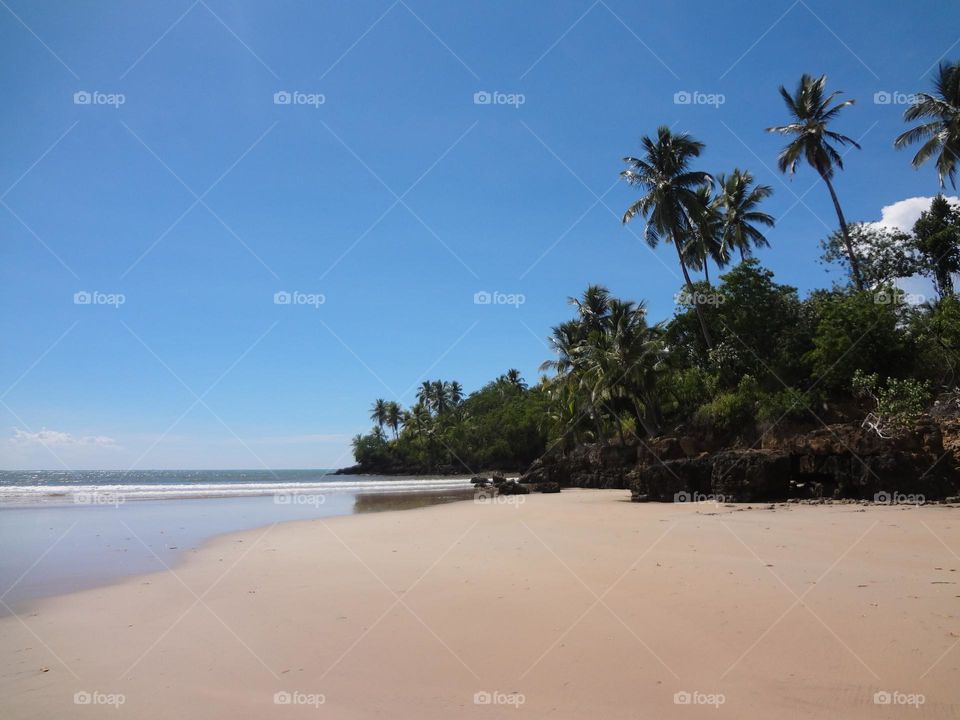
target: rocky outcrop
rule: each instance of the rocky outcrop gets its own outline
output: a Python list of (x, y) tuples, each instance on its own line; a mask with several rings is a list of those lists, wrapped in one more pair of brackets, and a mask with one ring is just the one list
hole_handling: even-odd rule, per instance
[[(918, 423), (912, 431), (887, 439), (853, 424), (836, 424), (767, 440), (761, 448), (718, 449), (689, 436), (663, 437), (641, 446), (587, 445), (565, 455), (548, 456), (536, 462), (520, 481), (597, 488), (630, 488), (634, 501), (670, 501), (711, 497), (719, 501), (734, 502), (772, 501), (793, 498), (843, 498), (871, 500), (881, 494), (921, 496), (930, 501), (958, 494), (958, 458), (944, 444), (944, 434), (937, 423), (930, 421)], [(960, 453), (960, 431), (948, 436)]]

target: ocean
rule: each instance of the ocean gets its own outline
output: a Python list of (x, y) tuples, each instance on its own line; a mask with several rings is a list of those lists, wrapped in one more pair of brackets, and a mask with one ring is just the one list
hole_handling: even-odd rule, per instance
[(197, 471), (119, 471), (45, 472), (0, 471), (0, 615), (26, 611), (33, 601), (47, 596), (108, 585), (130, 575), (166, 570), (213, 536), (288, 521), (411, 508), (472, 498), (469, 477), (403, 477), (336, 475), (326, 470), (201, 470)]

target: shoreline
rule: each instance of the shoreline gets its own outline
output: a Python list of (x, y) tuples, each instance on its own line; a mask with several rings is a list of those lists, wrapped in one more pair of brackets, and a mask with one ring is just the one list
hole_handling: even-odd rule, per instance
[(307, 502), (277, 503), (270, 495), (139, 498), (117, 504), (98, 505), (48, 502), (0, 504), (0, 540), (9, 550), (0, 560), (0, 617), (30, 611), (35, 601), (83, 590), (107, 587), (164, 566), (174, 568), (215, 538), (237, 532), (252, 531), (276, 523), (408, 509), (469, 499), (473, 493), (469, 487), (425, 491), (329, 493), (316, 502), (317, 496), (308, 493), (297, 497)]
[[(960, 664), (956, 633), (959, 560), (945, 548), (960, 547), (960, 519), (946, 507), (794, 505), (720, 507), (677, 504), (631, 504), (625, 491), (566, 490), (560, 495), (522, 496), (508, 504), (453, 503), (443, 507), (285, 522), (213, 537), (169, 571), (131, 577), (117, 584), (41, 600), (27, 616), (0, 618), (3, 661), (0, 685), (12, 718), (95, 712), (72, 703), (75, 692), (119, 694), (136, 717), (170, 717), (171, 711), (202, 718), (260, 717), (276, 714), (275, 693), (323, 696), (323, 710), (339, 718), (373, 718), (390, 708), (404, 716), (434, 718), (525, 710), (534, 717), (635, 717), (644, 710), (661, 717), (686, 717), (691, 710), (674, 704), (674, 693), (723, 694), (715, 717), (875, 717), (874, 692), (923, 693), (920, 717), (948, 715), (957, 699), (954, 680)], [(289, 708), (291, 717), (316, 717), (317, 707)]]

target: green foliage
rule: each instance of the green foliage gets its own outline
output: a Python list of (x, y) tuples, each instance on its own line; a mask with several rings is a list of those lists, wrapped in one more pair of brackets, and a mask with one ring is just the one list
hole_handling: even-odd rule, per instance
[[(367, 472), (473, 472), (488, 468), (511, 470), (523, 469), (543, 453), (546, 447), (546, 431), (543, 427), (549, 399), (541, 388), (529, 389), (518, 371), (511, 370), (464, 399), (462, 388), (458, 382), (426, 381), (419, 388), (417, 403), (404, 413), (396, 402), (376, 401), (371, 415), (378, 424), (370, 433), (354, 437), (353, 446), (355, 461)], [(388, 440), (379, 422), (377, 408), (382, 404), (384, 424), (394, 429), (395, 437)]]
[(865, 373), (858, 369), (852, 377), (851, 384), (855, 394), (860, 397), (869, 398), (875, 406), (874, 418), (867, 418), (881, 434), (904, 429), (913, 424), (929, 406), (931, 398), (927, 383), (911, 378), (887, 378), (882, 384), (877, 373)]
[(817, 320), (813, 339), (813, 348), (804, 356), (811, 369), (813, 381), (831, 391), (849, 390), (849, 382), (855, 371), (876, 372), (884, 376), (903, 376), (911, 370), (914, 356), (914, 344), (903, 326), (907, 311), (900, 299), (902, 294), (893, 287), (876, 293), (849, 291), (816, 291), (808, 301)]
[[(860, 272), (866, 287), (873, 288), (892, 284), (896, 279), (908, 277), (922, 271), (922, 264), (910, 235), (901, 231), (865, 223), (853, 223), (847, 227), (857, 258)], [(851, 285), (855, 284), (843, 234), (837, 230), (821, 242), (822, 254), (821, 259), (823, 263), (840, 265), (848, 277)]]
[(929, 210), (922, 213), (914, 226), (914, 244), (922, 259), (921, 270), (924, 274), (932, 278), (941, 297), (951, 296), (954, 292), (952, 274), (960, 272), (960, 209), (954, 206), (941, 194), (935, 197)]
[(725, 433), (737, 433), (752, 426), (756, 420), (760, 397), (759, 385), (752, 376), (745, 375), (734, 390), (719, 393), (709, 402), (702, 405), (696, 412), (693, 419), (696, 426), (708, 426)]

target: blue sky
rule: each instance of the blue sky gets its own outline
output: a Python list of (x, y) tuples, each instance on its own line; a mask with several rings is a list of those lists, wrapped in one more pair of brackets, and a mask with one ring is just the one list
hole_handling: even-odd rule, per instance
[[(0, 467), (66, 469), (323, 467), (350, 464), (349, 437), (368, 428), (368, 404), (378, 396), (410, 403), (414, 386), (424, 377), (460, 380), (469, 391), (512, 366), (535, 380), (550, 327), (570, 314), (565, 298), (599, 282), (621, 296), (648, 301), (653, 318), (670, 316), (679, 279), (672, 248), (650, 251), (641, 243), (642, 223), (621, 227), (618, 218), (635, 194), (617, 181), (622, 158), (661, 123), (693, 134), (708, 145), (700, 165), (713, 173), (743, 166), (776, 190), (767, 210), (779, 219), (760, 261), (803, 291), (831, 282), (818, 258), (817, 242), (836, 225), (827, 193), (807, 167), (791, 180), (774, 173), (780, 139), (762, 130), (786, 119), (776, 86), (794, 84), (802, 72), (829, 74), (829, 86), (859, 100), (836, 127), (862, 143), (835, 184), (849, 220), (876, 220), (938, 190), (932, 167), (915, 172), (891, 141), (902, 128), (902, 104), (875, 102), (876, 94), (924, 90), (938, 61), (960, 57), (960, 7), (935, 0), (836, 3), (820, 0), (637, 3), (624, 0), (456, 3), (429, 0), (269, 3), (179, 0), (146, 3), (7, 0), (0, 12), (0, 44), (4, 53), (0, 230), (3, 236)], [(522, 294), (523, 304), (474, 304), (475, 292)], [(677, 104), (676, 93), (722, 95), (722, 104)], [(276, 304), (275, 293), (297, 291), (297, 302)], [(502, 93), (488, 105), (474, 102), (481, 92)], [(289, 104), (274, 103), (277, 92), (298, 93)], [(98, 293), (89, 304), (75, 303), (77, 292)]]

